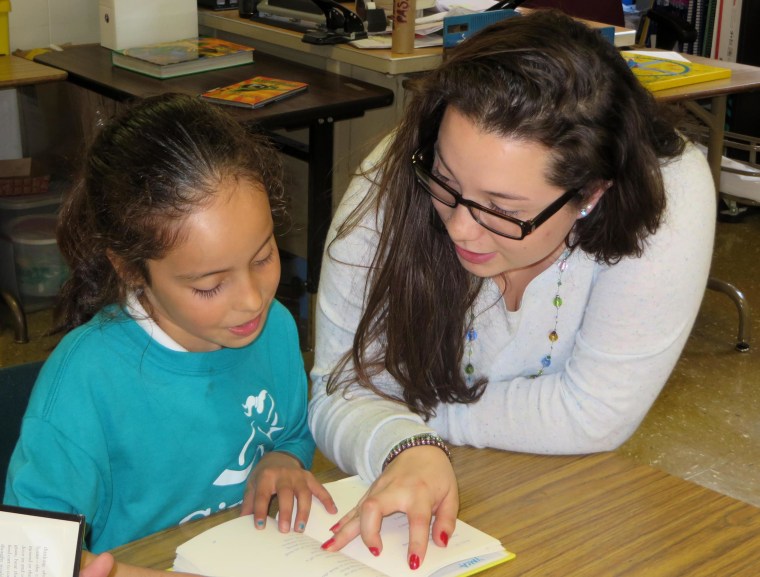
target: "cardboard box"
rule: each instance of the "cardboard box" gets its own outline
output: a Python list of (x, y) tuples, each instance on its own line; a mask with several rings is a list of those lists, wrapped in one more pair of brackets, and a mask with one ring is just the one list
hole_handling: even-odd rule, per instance
[(99, 0), (100, 38), (101, 45), (112, 50), (118, 50), (156, 43), (174, 41), (198, 36), (197, 0)]
[(39, 163), (34, 161), (30, 158), (19, 158), (21, 159), (0, 160), (0, 197), (9, 196), (18, 196), (30, 194), (42, 194), (48, 191), (50, 176), (45, 168)]

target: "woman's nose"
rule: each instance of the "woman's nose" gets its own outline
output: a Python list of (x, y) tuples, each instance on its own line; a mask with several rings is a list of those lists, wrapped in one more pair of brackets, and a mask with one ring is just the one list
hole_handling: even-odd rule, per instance
[(480, 234), (482, 230), (481, 225), (476, 221), (467, 207), (460, 204), (450, 210), (448, 218), (444, 220), (446, 228), (450, 236), (455, 240), (467, 240), (472, 239)]

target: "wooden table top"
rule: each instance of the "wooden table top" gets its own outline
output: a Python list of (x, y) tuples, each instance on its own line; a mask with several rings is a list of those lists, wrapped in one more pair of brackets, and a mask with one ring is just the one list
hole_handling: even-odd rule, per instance
[(712, 66), (727, 68), (731, 69), (731, 77), (724, 79), (697, 83), (653, 92), (654, 96), (659, 100), (667, 101), (696, 100), (703, 98), (740, 93), (760, 89), (760, 67), (712, 59), (688, 54), (683, 54), (689, 61)]
[(11, 55), (0, 56), (0, 88), (11, 88), (26, 85), (43, 83), (62, 80), (65, 80), (67, 75), (65, 71), (40, 64), (26, 59)]
[(253, 110), (231, 106), (224, 107), (227, 112), (242, 121), (256, 122), (265, 127), (287, 128), (305, 126), (319, 118), (338, 120), (362, 116), (366, 110), (383, 107), (393, 102), (393, 92), (386, 88), (275, 57), (258, 50), (254, 51), (254, 63), (162, 80), (113, 66), (111, 62), (111, 51), (96, 44), (69, 46), (63, 51), (46, 53), (37, 57), (36, 61), (68, 72), (68, 80), (115, 99), (142, 98), (168, 92), (178, 92), (196, 95), (214, 88), (231, 84), (259, 75), (299, 81), (308, 83), (308, 90), (294, 97)]
[[(516, 559), (482, 573), (484, 577), (519, 576), (690, 576), (757, 575), (760, 565), (760, 509), (613, 453), (578, 456), (540, 456), (461, 447), (453, 449), (453, 460), (460, 487), (460, 518), (501, 540), (505, 548), (517, 554)], [(119, 561), (161, 569), (171, 568), (176, 547), (196, 534), (238, 514), (234, 509), (144, 538), (114, 550)], [(335, 468), (317, 474), (324, 483), (346, 476)]]
[[(415, 49), (411, 54), (397, 54), (388, 49), (360, 49), (349, 44), (327, 45), (315, 45), (302, 42), (303, 32), (290, 30), (258, 20), (240, 17), (237, 10), (228, 10), (216, 11), (205, 8), (198, 8), (199, 24), (214, 30), (235, 34), (250, 38), (254, 43), (259, 41), (309, 54), (315, 54), (341, 62), (391, 75), (416, 73), (430, 70), (439, 66), (442, 60), (443, 50), (441, 46)], [(632, 44), (636, 31), (616, 26), (615, 45), (620, 47)], [(583, 20), (592, 27), (606, 27), (607, 25), (591, 21)], [(521, 12), (530, 12), (530, 9), (520, 8)], [(347, 7), (353, 8), (352, 1)]]

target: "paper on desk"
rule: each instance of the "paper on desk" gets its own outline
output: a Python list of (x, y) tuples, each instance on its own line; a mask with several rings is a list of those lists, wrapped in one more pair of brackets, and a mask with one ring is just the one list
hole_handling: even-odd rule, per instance
[(625, 53), (635, 54), (662, 59), (679, 61), (684, 62), (689, 62), (689, 60), (681, 54), (677, 52), (671, 51), (666, 51), (638, 50), (626, 50)]
[[(443, 42), (443, 36), (437, 33), (443, 30), (443, 19), (448, 16), (453, 16), (463, 14), (473, 13), (473, 11), (465, 8), (458, 7), (450, 11), (435, 13), (420, 17), (415, 20), (415, 48), (420, 48), (438, 46), (442, 46)], [(368, 38), (349, 42), (352, 46), (364, 49), (390, 49), (392, 44), (391, 37), (392, 28), (388, 27), (384, 32), (370, 34)]]
[(482, 12), (496, 3), (492, 0), (436, 0), (436, 6), (438, 10), (443, 12), (458, 8), (462, 8), (472, 12)]

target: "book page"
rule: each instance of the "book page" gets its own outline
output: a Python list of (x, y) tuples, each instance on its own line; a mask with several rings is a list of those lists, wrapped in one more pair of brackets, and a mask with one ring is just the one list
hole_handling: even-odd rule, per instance
[(203, 533), (177, 548), (177, 557), (174, 564), (174, 570), (201, 574), (212, 577), (250, 577), (254, 574), (269, 577), (291, 577), (296, 574), (318, 577), (384, 577), (382, 574), (346, 556), (321, 550), (320, 543), (300, 533), (280, 533), (274, 521), (270, 519), (265, 528), (255, 529), (252, 516), (245, 516), (226, 522)]
[[(408, 565), (407, 556), (409, 531), (407, 516), (401, 512), (387, 517), (383, 521), (381, 532), (383, 548), (380, 557), (374, 557), (358, 537), (341, 550), (342, 553), (393, 577), (418, 576), (431, 574), (444, 567), (460, 563), (466, 566), (466, 571), (457, 571), (453, 574), (460, 574), (470, 572), (482, 564), (475, 558), (494, 553), (504, 553), (505, 558), (511, 558), (511, 554), (506, 552), (498, 540), (459, 520), (446, 548), (440, 547), (430, 539), (426, 555), (421, 568), (417, 570), (411, 570)], [(318, 500), (313, 500), (310, 517), (306, 527), (305, 533), (321, 543), (327, 540), (332, 534), (329, 530), (343, 515), (353, 508), (369, 487), (369, 484), (356, 476), (324, 485), (330, 492), (338, 508), (337, 515), (329, 515)], [(482, 563), (488, 562), (483, 558)]]
[(330, 515), (319, 502), (314, 500), (305, 533), (280, 533), (274, 520), (269, 520), (265, 529), (256, 529), (251, 515), (226, 522), (204, 532), (177, 548), (174, 570), (216, 577), (249, 577), (253, 573), (274, 577), (291, 577), (296, 574), (300, 577), (393, 577), (456, 576), (469, 575), (515, 557), (504, 549), (498, 540), (459, 520), (447, 548), (439, 547), (430, 541), (424, 562), (418, 570), (411, 570), (407, 563), (408, 523), (405, 514), (396, 514), (384, 519), (381, 531), (383, 550), (379, 557), (374, 557), (358, 537), (339, 552), (328, 552), (321, 549), (321, 544), (333, 535), (328, 529), (358, 502), (369, 486), (356, 477), (324, 485), (335, 499), (339, 513)]
[(78, 572), (81, 547), (80, 519), (63, 519), (34, 514), (29, 514), (6, 510), (8, 506), (0, 510), (0, 577), (71, 577)]

